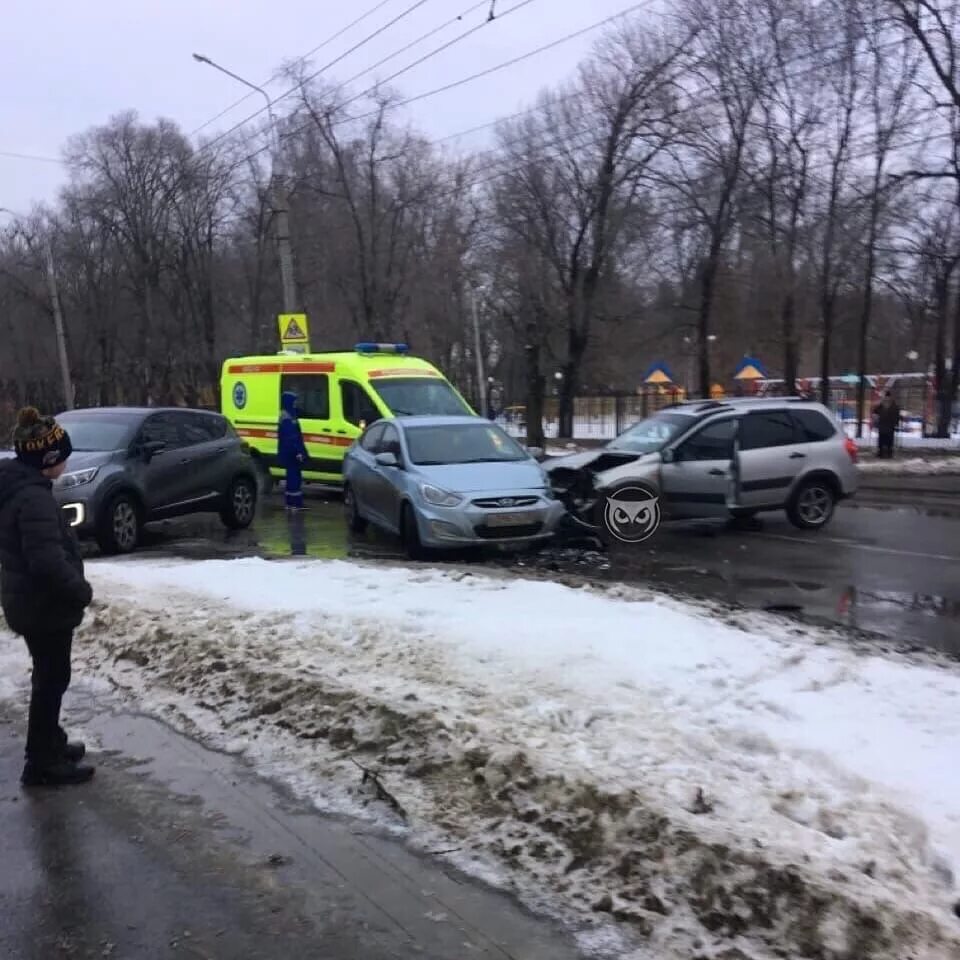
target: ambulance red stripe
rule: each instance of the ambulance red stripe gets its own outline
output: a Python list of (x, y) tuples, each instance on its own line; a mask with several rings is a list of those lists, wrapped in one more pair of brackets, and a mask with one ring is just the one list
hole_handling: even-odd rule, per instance
[(251, 364), (236, 364), (228, 366), (228, 372), (235, 375), (242, 374), (311, 373), (334, 373), (337, 365), (333, 362), (281, 362), (279, 363)]
[(368, 377), (372, 379), (393, 376), (420, 377), (432, 377), (436, 378), (442, 375), (429, 369), (415, 368), (391, 368), (389, 369), (381, 369), (369, 371)]
[[(340, 437), (318, 434), (306, 433), (303, 440), (309, 444), (315, 444), (329, 446), (336, 446), (349, 447), (353, 441), (348, 437)], [(242, 428), (237, 428), (238, 436), (259, 439), (277, 440), (277, 430)]]

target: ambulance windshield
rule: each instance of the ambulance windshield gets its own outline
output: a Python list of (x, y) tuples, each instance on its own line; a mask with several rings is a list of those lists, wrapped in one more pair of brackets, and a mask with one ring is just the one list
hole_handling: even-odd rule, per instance
[(423, 416), (427, 415), (446, 416), (470, 415), (471, 412), (447, 382), (433, 378), (401, 377), (392, 377), (379, 380), (371, 380), (370, 384), (394, 416)]

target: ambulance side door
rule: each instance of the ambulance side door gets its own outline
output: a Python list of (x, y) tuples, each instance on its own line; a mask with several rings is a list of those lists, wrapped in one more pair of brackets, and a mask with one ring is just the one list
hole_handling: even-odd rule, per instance
[(346, 435), (352, 440), (359, 436), (366, 427), (381, 419), (382, 415), (369, 394), (359, 382), (339, 377), (339, 388), (341, 409), (342, 425), (338, 426), (337, 432)]
[(301, 428), (308, 451), (308, 460), (304, 469), (309, 472), (342, 474), (342, 461), (333, 456), (335, 444), (331, 414), (330, 391), (330, 376), (325, 373), (314, 373), (284, 372), (281, 376), (277, 402), (279, 407), (282, 394), (289, 391), (296, 394)]

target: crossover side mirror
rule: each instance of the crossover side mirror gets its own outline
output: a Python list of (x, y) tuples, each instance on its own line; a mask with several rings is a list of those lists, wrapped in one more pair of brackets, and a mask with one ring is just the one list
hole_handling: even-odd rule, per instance
[(167, 445), (165, 441), (150, 441), (140, 445), (140, 452), (144, 459), (149, 462), (157, 455), (165, 450)]
[(662, 461), (665, 463), (671, 463), (675, 462), (676, 458), (675, 451), (671, 448), (667, 448), (662, 451), (661, 454)]
[(544, 456), (544, 449), (540, 447), (527, 447), (528, 452), (535, 458), (539, 459)]
[(391, 452), (383, 452), (375, 455), (375, 460), (377, 464), (381, 466), (399, 468), (400, 464), (395, 454)]

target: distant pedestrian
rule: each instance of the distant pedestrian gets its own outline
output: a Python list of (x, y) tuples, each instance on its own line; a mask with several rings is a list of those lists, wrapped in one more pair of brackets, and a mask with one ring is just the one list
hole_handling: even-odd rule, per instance
[(888, 390), (885, 394), (882, 402), (874, 408), (873, 413), (878, 433), (878, 445), (877, 454), (878, 458), (893, 458), (893, 453), (895, 432), (899, 428), (901, 419), (901, 411), (893, 397), (892, 392)]
[(21, 781), (28, 786), (79, 784), (94, 776), (94, 767), (80, 764), (86, 752), (83, 743), (70, 743), (60, 724), (62, 698), (70, 683), (73, 633), (92, 600), (92, 590), (85, 577), (78, 541), (52, 494), (52, 482), (63, 474), (73, 446), (67, 433), (52, 417), (44, 417), (30, 406), (19, 412), (13, 438), (17, 458), (0, 461), (0, 601), (9, 629), (25, 638), (33, 666), (25, 765)]
[(281, 467), (286, 470), (285, 501), (288, 510), (300, 510), (304, 508), (304, 497), (302, 487), (302, 472), (308, 456), (299, 422), (297, 410), (297, 394), (288, 391), (283, 393), (281, 399), (282, 412), (278, 426), (278, 455)]

